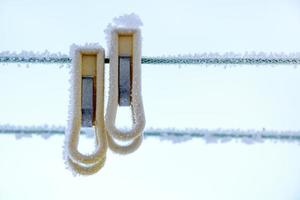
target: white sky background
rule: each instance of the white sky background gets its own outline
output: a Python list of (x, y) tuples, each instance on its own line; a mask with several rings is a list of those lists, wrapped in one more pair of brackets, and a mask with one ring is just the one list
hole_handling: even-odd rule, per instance
[[(12, 136), (0, 136), (0, 155), (2, 159), (0, 166), (0, 199), (61, 199), (65, 198), (114, 199), (173, 199), (279, 199), (300, 199), (300, 163), (298, 159), (300, 148), (298, 144), (278, 143), (266, 142), (262, 144), (247, 145), (243, 143), (233, 142), (222, 144), (207, 144), (201, 140), (195, 140), (180, 144), (174, 144), (147, 138), (139, 150), (131, 155), (123, 157), (109, 153), (105, 168), (95, 176), (75, 178), (64, 168), (61, 152), (63, 137), (59, 136), (46, 140), (36, 137), (16, 141)], [(68, 1), (0, 0), (0, 51), (18, 51), (25, 50), (59, 52), (68, 53), (70, 44), (75, 43), (98, 42), (106, 47), (103, 30), (113, 17), (132, 12), (138, 13), (143, 22), (143, 55), (147, 56), (211, 52), (243, 52), (247, 51), (284, 52), (300, 52), (300, 0), (256, 0), (148, 1)], [(300, 78), (300, 69), (291, 66), (269, 67), (241, 67), (226, 69), (220, 67), (180, 66), (143, 66), (143, 94), (148, 127), (207, 128), (211, 129), (220, 128), (299, 130), (300, 97), (299, 92)], [(68, 98), (68, 69), (52, 65), (32, 65), (28, 68), (12, 65), (0, 66), (0, 124), (33, 125), (51, 124), (64, 126), (66, 122)], [(126, 115), (122, 115), (119, 120), (124, 124), (128, 123)]]

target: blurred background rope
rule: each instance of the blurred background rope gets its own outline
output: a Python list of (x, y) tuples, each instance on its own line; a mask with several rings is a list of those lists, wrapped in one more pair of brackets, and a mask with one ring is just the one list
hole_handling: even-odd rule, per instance
[[(162, 140), (170, 140), (174, 142), (182, 142), (187, 141), (194, 138), (202, 138), (208, 142), (212, 143), (217, 142), (224, 142), (236, 139), (242, 140), (244, 142), (249, 143), (253, 143), (262, 142), (263, 140), (267, 140), (295, 142), (300, 142), (300, 131), (287, 131), (265, 130), (266, 129), (258, 130), (250, 130), (228, 129), (218, 129), (214, 130), (202, 129), (187, 129), (183, 130), (177, 129), (167, 129), (149, 129), (144, 132), (144, 137), (153, 137), (158, 138)], [(0, 125), (0, 135), (14, 135), (18, 138), (27, 137), (34, 135), (39, 135), (46, 138), (56, 135), (63, 135), (65, 127), (59, 126), (20, 126), (4, 125)], [(84, 134), (84, 131), (81, 132)]]

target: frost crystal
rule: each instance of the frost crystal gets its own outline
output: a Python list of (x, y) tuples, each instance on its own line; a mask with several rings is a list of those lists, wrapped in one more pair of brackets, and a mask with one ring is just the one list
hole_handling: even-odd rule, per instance
[(123, 28), (125, 27), (130, 29), (134, 28), (138, 28), (142, 26), (143, 26), (143, 24), (140, 18), (137, 14), (133, 13), (129, 14), (125, 14), (121, 16), (113, 18), (112, 23), (109, 23), (104, 31), (105, 35), (105, 37), (107, 44), (108, 49), (110, 46), (110, 41), (111, 31), (116, 28)]

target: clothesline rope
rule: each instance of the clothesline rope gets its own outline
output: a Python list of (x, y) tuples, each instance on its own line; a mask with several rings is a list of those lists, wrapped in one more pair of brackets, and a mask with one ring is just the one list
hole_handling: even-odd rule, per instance
[[(300, 64), (300, 53), (292, 53), (288, 54), (278, 53), (247, 53), (243, 54), (229, 53), (220, 54), (216, 53), (204, 53), (202, 54), (170, 56), (143, 57), (141, 58), (142, 64), (222, 64), (222, 65), (226, 64), (265, 65), (275, 64), (294, 65)], [(0, 63), (33, 63), (56, 64), (70, 64), (72, 60), (69, 56), (61, 53), (51, 53), (47, 51), (40, 53), (36, 53), (28, 51), (24, 51), (20, 53), (9, 52), (7, 51), (5, 52), (0, 52)], [(109, 58), (105, 58), (105, 63), (109, 63)]]
[[(218, 129), (214, 130), (202, 129), (188, 129), (184, 130), (174, 129), (149, 129), (145, 130), (144, 135), (146, 138), (151, 137), (158, 138), (162, 140), (170, 140), (174, 142), (182, 142), (187, 141), (191, 139), (198, 138), (202, 138), (208, 142), (223, 142), (232, 140), (236, 139), (248, 143), (252, 143), (261, 142), (265, 140), (281, 141), (296, 142), (300, 143), (300, 131), (290, 131), (262, 130), (250, 130), (228, 129)], [(45, 138), (48, 138), (55, 135), (63, 135), (65, 132), (65, 128), (61, 126), (22, 126), (0, 125), (0, 135), (15, 135), (16, 138), (29, 137), (33, 135), (39, 135)]]

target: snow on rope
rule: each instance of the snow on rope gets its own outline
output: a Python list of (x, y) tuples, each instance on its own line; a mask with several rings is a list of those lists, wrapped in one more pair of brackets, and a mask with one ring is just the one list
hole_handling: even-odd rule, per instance
[[(142, 57), (141, 60), (142, 64), (224, 64), (240, 64), (251, 65), (290, 64), (300, 64), (300, 52), (287, 54), (283, 53), (268, 53), (260, 52), (258, 53), (254, 52), (241, 54), (229, 52), (224, 54), (216, 53), (188, 54), (184, 55), (155, 56), (150, 56)], [(55, 64), (70, 64), (73, 60), (67, 55), (59, 52), (57, 53), (51, 53), (47, 51), (41, 52), (23, 51), (19, 53), (6, 51), (0, 53), (0, 63), (32, 63)], [(109, 63), (109, 59), (105, 58), (105, 63)]]
[[(269, 140), (274, 141), (293, 142), (300, 143), (300, 131), (284, 131), (261, 129), (263, 130), (251, 130), (229, 129), (216, 129), (212, 130), (206, 129), (182, 129), (162, 128), (164, 129), (147, 128), (144, 133), (145, 138), (158, 138), (163, 141), (170, 141), (174, 143), (178, 143), (188, 141), (192, 139), (198, 138), (202, 138), (208, 143), (221, 143), (228, 142), (234, 140), (240, 141), (248, 144), (264, 142), (264, 141)], [(34, 135), (38, 135), (46, 139), (52, 136), (57, 135), (64, 135), (65, 128), (61, 126), (24, 126), (4, 125), (0, 125), (0, 135), (14, 135), (18, 139), (30, 137)], [(82, 132), (81, 134), (85, 134), (87, 138), (92, 136)]]

